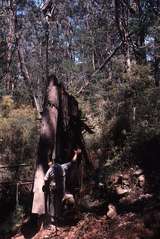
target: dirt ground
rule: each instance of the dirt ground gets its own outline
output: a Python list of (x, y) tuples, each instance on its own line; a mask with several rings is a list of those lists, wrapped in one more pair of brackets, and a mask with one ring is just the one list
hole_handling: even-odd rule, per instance
[[(152, 184), (153, 180), (149, 182), (142, 170), (136, 168), (120, 174), (112, 175), (110, 182), (110, 190), (102, 197), (106, 204), (102, 204), (100, 194), (96, 199), (91, 197), (90, 195), (86, 195), (83, 202), (83, 210), (80, 211), (79, 219), (75, 222), (67, 226), (67, 221), (56, 228), (44, 228), (41, 223), (41, 226), (35, 230), (32, 224), (27, 224), (27, 222), (22, 225), (17, 233), (11, 237), (1, 238), (0, 239), (49, 239), (53, 238), (58, 239), (160, 239), (160, 198), (158, 193), (157, 195), (157, 185), (156, 190), (150, 186), (155, 185), (156, 184)], [(148, 188), (147, 186), (148, 182), (150, 183)], [(156, 174), (153, 174), (155, 179)]]
[(41, 228), (34, 236), (34, 234), (24, 233), (21, 232), (10, 238), (13, 239), (23, 239), (27, 238), (40, 239), (48, 239), (52, 238), (59, 239), (156, 239), (160, 239), (160, 211), (155, 211), (149, 212), (149, 215), (147, 211), (143, 216), (130, 212), (122, 215), (118, 215), (113, 219), (108, 219), (106, 215), (97, 217), (91, 213), (83, 215), (83, 219), (81, 219), (75, 226), (70, 226), (58, 227), (56, 231), (55, 228), (50, 230)]

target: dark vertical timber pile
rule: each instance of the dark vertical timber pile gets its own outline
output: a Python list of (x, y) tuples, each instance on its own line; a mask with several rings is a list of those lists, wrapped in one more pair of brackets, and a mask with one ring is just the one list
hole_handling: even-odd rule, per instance
[(78, 106), (78, 103), (74, 97), (66, 92), (63, 86), (61, 88), (59, 102), (60, 106), (59, 109), (59, 113), (57, 129), (57, 149), (56, 153), (57, 161), (58, 163), (62, 163), (70, 161), (73, 155), (73, 153), (74, 149), (78, 147), (82, 149), (81, 160), (81, 164), (79, 159), (78, 164), (77, 164), (71, 168), (66, 181), (66, 190), (67, 190), (75, 195), (75, 191), (79, 191), (81, 186), (82, 166), (83, 162), (88, 162), (88, 158), (83, 138), (82, 132), (84, 128), (85, 124), (83, 123), (82, 122), (81, 117), (81, 113)]
[[(82, 153), (81, 157), (87, 162), (87, 154), (86, 152), (82, 134), (83, 127), (83, 123), (81, 122), (80, 113), (78, 106), (78, 103), (73, 96), (69, 95), (64, 89), (63, 85), (58, 84), (55, 76), (50, 76), (49, 81), (44, 108), (42, 116), (42, 121), (41, 125), (40, 138), (38, 148), (38, 155), (37, 164), (34, 181), (33, 192), (34, 194), (33, 199), (32, 212), (40, 215), (45, 213), (45, 199), (44, 194), (42, 190), (42, 186), (44, 185), (44, 175), (48, 168), (48, 161), (51, 160), (61, 164), (70, 161), (72, 157), (73, 151), (76, 147), (80, 147), (82, 149)], [(72, 168), (67, 181), (67, 187), (66, 187), (69, 192), (75, 193), (75, 188), (80, 190), (80, 183), (81, 166), (79, 162), (73, 170)]]

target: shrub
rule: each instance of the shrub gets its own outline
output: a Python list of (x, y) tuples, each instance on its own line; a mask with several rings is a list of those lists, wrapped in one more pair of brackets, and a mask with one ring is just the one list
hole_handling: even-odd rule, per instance
[[(13, 107), (15, 103), (5, 98), (5, 105), (3, 99), (1, 105), (0, 127), (0, 153), (1, 163), (6, 164), (29, 163), (33, 164), (35, 161), (37, 145), (37, 141), (38, 137), (36, 119), (35, 121), (36, 116), (35, 111), (32, 107), (28, 106), (22, 106), (18, 108)], [(7, 108), (7, 115), (4, 111), (6, 112)]]
[(2, 114), (5, 116), (8, 116), (9, 112), (13, 109), (14, 105), (14, 102), (12, 98), (10, 97), (12, 96), (6, 95), (8, 96), (3, 96), (2, 99), (1, 106), (2, 110)]

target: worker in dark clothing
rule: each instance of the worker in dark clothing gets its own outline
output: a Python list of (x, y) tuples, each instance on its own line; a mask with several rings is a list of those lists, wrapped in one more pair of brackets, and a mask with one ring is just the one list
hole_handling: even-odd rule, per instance
[(55, 220), (59, 219), (62, 213), (62, 201), (65, 194), (65, 184), (66, 174), (68, 170), (77, 160), (78, 155), (81, 153), (81, 150), (80, 149), (74, 150), (74, 155), (71, 161), (71, 162), (66, 163), (61, 165), (56, 163), (53, 163), (48, 170), (44, 178), (45, 184), (43, 187), (43, 191), (47, 193), (45, 194), (49, 194), (48, 200), (49, 199), (47, 211), (48, 214), (49, 212), (51, 219), (51, 223), (53, 223), (56, 221)]

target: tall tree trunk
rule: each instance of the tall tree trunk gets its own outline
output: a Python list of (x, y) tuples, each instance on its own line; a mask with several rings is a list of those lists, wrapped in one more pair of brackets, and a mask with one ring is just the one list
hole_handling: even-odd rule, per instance
[[(87, 165), (88, 161), (89, 163), (82, 134), (82, 123), (80, 119), (78, 104), (74, 97), (69, 95), (65, 90), (63, 86), (57, 84), (57, 79), (53, 76), (49, 76), (49, 84), (47, 89), (46, 100), (46, 104), (43, 111), (39, 143), (38, 148), (38, 156), (36, 169), (34, 181), (33, 193), (34, 193), (32, 209), (32, 213), (41, 214), (45, 214), (45, 196), (42, 190), (44, 183), (44, 176), (47, 170), (48, 166), (48, 161), (53, 161), (62, 164), (71, 160), (71, 156), (74, 149), (78, 147), (82, 149), (82, 158)], [(81, 182), (79, 180), (81, 172), (80, 163), (78, 163), (75, 169), (70, 172), (68, 177), (66, 181), (67, 189), (71, 193), (75, 194), (75, 189), (80, 187)]]
[(32, 208), (32, 213), (39, 214), (39, 215), (44, 214), (45, 214), (45, 196), (43, 190), (42, 192), (42, 188), (44, 184), (44, 176), (48, 168), (48, 161), (53, 160), (53, 157), (55, 157), (56, 152), (56, 144), (57, 122), (58, 118), (59, 98), (58, 87), (57, 85), (56, 78), (52, 78), (49, 83), (47, 91), (46, 102), (46, 104), (43, 113), (41, 127), (40, 133), (40, 137), (38, 149), (38, 156), (36, 169), (34, 181), (33, 192), (34, 194)]
[(139, 55), (138, 59), (138, 63), (141, 64), (145, 63), (146, 61), (146, 57), (145, 42), (145, 33), (146, 33), (144, 28), (144, 24), (142, 18), (143, 20), (143, 9), (141, 5), (141, 1), (139, 0), (137, 2), (138, 9), (139, 21), (139, 31), (137, 37), (138, 35), (138, 45), (139, 49), (138, 54)]
[(130, 49), (129, 38), (129, 25), (128, 27), (129, 10), (127, 6), (126, 8), (126, 3), (128, 7), (129, 5), (129, 1), (127, 0), (125, 2), (117, 0), (115, 0), (115, 20), (118, 31), (123, 44), (123, 51), (125, 59), (126, 67), (127, 72), (130, 73), (131, 69)]
[(155, 39), (155, 46), (154, 61), (154, 72), (155, 84), (158, 88), (159, 85), (160, 79), (160, 42), (157, 38), (156, 36)]
[[(49, 23), (47, 18), (46, 21), (46, 27), (45, 31), (46, 45), (46, 79), (48, 79), (49, 73)], [(46, 81), (47, 83), (47, 80)]]
[(96, 61), (95, 57), (96, 59), (95, 54), (95, 49), (94, 36), (92, 29), (90, 32), (91, 36), (92, 48), (92, 63), (93, 71), (97, 70), (96, 69)]
[(24, 57), (24, 53), (22, 48), (19, 44), (18, 50), (18, 54), (20, 66), (21, 73), (24, 79), (25, 84), (27, 87), (34, 101), (35, 106), (38, 114), (38, 118), (41, 118), (42, 106), (41, 107), (40, 102), (38, 98), (38, 97), (35, 92), (35, 89), (33, 89), (32, 82), (29, 72), (25, 63)]
[(16, 31), (16, 0), (12, 0), (11, 2), (10, 0), (9, 11), (8, 23), (9, 29), (7, 39), (7, 72), (5, 76), (5, 85), (6, 93), (8, 94), (12, 93), (12, 91), (14, 87), (14, 83), (13, 78), (11, 74), (11, 63), (13, 55), (14, 50), (13, 52), (14, 45), (16, 41), (15, 39), (17, 38), (15, 37)]

